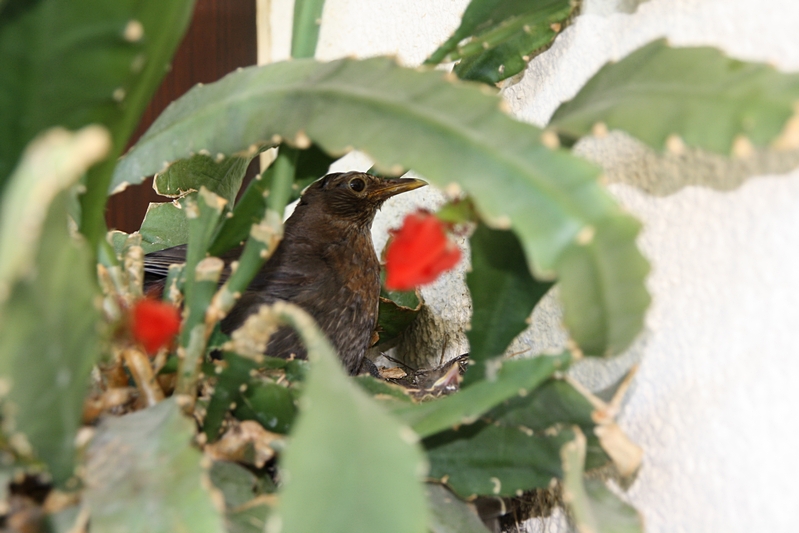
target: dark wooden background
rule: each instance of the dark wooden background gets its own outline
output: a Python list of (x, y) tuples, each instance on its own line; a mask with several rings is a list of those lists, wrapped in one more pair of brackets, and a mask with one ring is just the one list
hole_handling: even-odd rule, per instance
[[(167, 74), (142, 117), (139, 125), (130, 142), (130, 146), (142, 135), (168, 104), (186, 92), (198, 82), (207, 83), (215, 81), (237, 68), (257, 64), (256, 17), (255, 0), (198, 0), (190, 27), (174, 57), (171, 71)], [(168, 200), (155, 194), (151, 178), (140, 185), (130, 187), (109, 199), (106, 215), (108, 228), (131, 232), (139, 228), (149, 202)], [(257, 173), (257, 158), (247, 172), (251, 176)]]

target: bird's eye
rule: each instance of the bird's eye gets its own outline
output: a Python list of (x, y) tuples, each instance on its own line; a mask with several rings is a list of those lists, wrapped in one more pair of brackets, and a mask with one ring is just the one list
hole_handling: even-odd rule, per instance
[(364, 180), (356, 177), (349, 181), (349, 187), (354, 191), (358, 193), (362, 192), (366, 188), (366, 184)]

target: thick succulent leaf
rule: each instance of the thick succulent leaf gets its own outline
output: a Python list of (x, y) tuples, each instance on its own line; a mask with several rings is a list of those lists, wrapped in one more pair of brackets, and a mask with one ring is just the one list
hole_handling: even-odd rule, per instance
[(611, 460), (603, 449), (594, 431), (596, 424), (592, 416), (595, 410), (593, 406), (584, 395), (567, 382), (559, 379), (550, 379), (525, 396), (519, 395), (512, 397), (485, 414), (484, 418), (498, 424), (541, 432), (562, 425), (578, 425), (587, 437), (587, 455), (586, 462), (587, 468), (597, 468), (605, 465)]
[(596, 425), (590, 416), (594, 409), (588, 400), (570, 384), (560, 379), (550, 379), (529, 394), (510, 398), (489, 412), (486, 417), (501, 424), (527, 428), (537, 431), (542, 431), (557, 424), (564, 423), (571, 425), (578, 425), (581, 429), (589, 430)]
[(49, 533), (70, 533), (74, 532), (81, 508), (79, 504), (75, 504), (53, 513), (45, 515), (45, 525), (43, 529)]
[(297, 58), (302, 58), (313, 57), (315, 53), (317, 43), (324, 4), (324, 0), (295, 0), (294, 5), (294, 10), (291, 53), (292, 57)]
[(66, 227), (66, 204), (64, 196), (59, 196), (53, 204), (44, 226), (35, 263), (35, 274), (16, 284), (0, 313), (0, 374), (11, 389), (7, 399), (13, 406), (14, 419), (11, 426), (26, 438), (36, 455), (47, 464), (55, 482), (60, 485), (73, 475), (74, 437), (80, 425), (84, 398), (91, 369), (99, 354), (99, 348), (96, 324), (100, 317), (94, 303), (98, 295), (91, 252), (86, 245), (72, 241)]
[(265, 503), (255, 501), (245, 505), (235, 510), (230, 511), (227, 516), (227, 533), (263, 533), (265, 525), (272, 507)]
[(564, 445), (561, 454), (564, 474), (563, 489), (563, 499), (568, 507), (578, 533), (640, 533), (644, 531), (642, 518), (635, 509), (621, 500), (598, 479), (585, 479), (584, 474), (584, 465), (586, 440), (581, 431), (575, 427), (574, 439)]
[[(423, 305), (420, 292), (416, 290), (410, 291), (390, 291), (385, 289), (381, 282), (381, 289), (378, 312), (378, 327), (377, 331), (379, 335), (378, 345), (392, 341), (402, 334), (416, 318)], [(381, 268), (381, 281), (385, 280), (385, 270)]]
[(3, 59), (3, 67), (0, 71), (0, 189), (24, 146), (38, 132), (55, 125), (76, 128), (91, 124), (102, 124), (110, 130), (114, 144), (108, 158), (88, 171), (85, 192), (80, 198), (80, 228), (94, 246), (104, 236), (106, 192), (117, 157), (121, 154), (143, 111), (157, 87), (190, 19), (194, 4), (194, 0), (179, 0), (165, 5), (157, 0), (122, 0), (118, 2), (57, 0), (41, 0), (3, 21), (0, 27), (0, 55)]
[(222, 492), (225, 502), (226, 508), (236, 508), (252, 500), (257, 494), (258, 481), (255, 475), (247, 469), (236, 463), (225, 461), (214, 461), (209, 471), (210, 480), (214, 486)]
[(377, 400), (393, 402), (395, 405), (399, 402), (409, 405), (413, 401), (407, 393), (404, 387), (387, 382), (382, 379), (378, 379), (368, 375), (361, 375), (351, 378), (366, 392)]
[(308, 317), (300, 329), (311, 360), (311, 367), (305, 383), (304, 404), (293, 430), (290, 445), (284, 454), (281, 466), (285, 483), (277, 513), (284, 533), (323, 531), (334, 533), (421, 533), (427, 524), (427, 508), (421, 476), (425, 474), (423, 455), (411, 430), (401, 424), (349, 380), (329, 342)]
[(150, 203), (139, 231), (142, 237), (142, 247), (145, 253), (148, 253), (188, 243), (188, 225), (184, 211), (178, 202), (165, 202), (163, 203)]
[(234, 415), (241, 420), (256, 420), (269, 431), (283, 434), (289, 432), (297, 411), (291, 392), (284, 386), (273, 383), (265, 382), (251, 384), (241, 396), (241, 402), (234, 411)]
[(678, 136), (685, 144), (728, 155), (733, 150), (746, 150), (745, 146), (763, 146), (775, 141), (794, 113), (799, 99), (799, 74), (780, 73), (770, 65), (736, 60), (727, 57), (719, 50), (707, 47), (685, 48), (670, 48), (665, 40), (657, 40), (639, 49), (617, 63), (608, 63), (584, 86), (574, 99), (561, 105), (551, 119), (550, 127), (566, 137), (578, 138), (591, 132), (595, 124), (602, 123), (608, 128), (624, 130), (658, 150), (662, 150), (671, 136)]
[(245, 242), (253, 225), (259, 223), (263, 218), (266, 211), (266, 195), (270, 189), (271, 182), (270, 178), (271, 174), (271, 167), (265, 174), (259, 175), (252, 179), (242, 195), (239, 202), (233, 207), (232, 215), (224, 220), (217, 233), (209, 249), (210, 255), (218, 255), (236, 246), (241, 245)]
[(489, 531), (480, 519), (474, 509), (465, 502), (461, 500), (450, 491), (441, 485), (429, 482), (426, 486), (430, 513), (430, 522), (428, 526), (431, 533), (489, 533)]
[(298, 198), (303, 189), (314, 181), (327, 174), (330, 166), (336, 159), (328, 154), (317, 145), (313, 144), (307, 149), (298, 151), (295, 174), (294, 184), (292, 188), (292, 193), (291, 200)]
[(250, 156), (227, 157), (218, 162), (212, 156), (198, 154), (189, 158), (178, 161), (169, 166), (165, 171), (156, 175), (153, 186), (157, 193), (163, 196), (174, 197), (180, 197), (192, 191), (197, 191), (203, 186), (226, 200), (229, 206), (233, 205), (249, 164), (257, 153)]
[(0, 72), (0, 184), (4, 182), (25, 146), (38, 132), (53, 126), (77, 128), (93, 122), (109, 127), (120, 152), (162, 75), (165, 67), (191, 16), (193, 0), (173, 1), (166, 10), (159, 1), (122, 0), (110, 4), (101, 0), (74, 2), (70, 0), (42, 0), (16, 16), (5, 18), (0, 26), (0, 52), (4, 65)]
[[(192, 283), (195, 278), (195, 268), (207, 255), (207, 251), (219, 225), (226, 202), (219, 196), (202, 187), (198, 193), (187, 195), (180, 203), (183, 212), (187, 220), (188, 237), (186, 255), (186, 265), (184, 273), (186, 280), (185, 288), (187, 305), (191, 304), (191, 297)], [(185, 330), (182, 339), (185, 339)]]
[(467, 10), (476, 4), (491, 5), (491, 25), (480, 24), (478, 29), (473, 29), (468, 42), (459, 45), (446, 56), (448, 60), (462, 59), (453, 69), (458, 77), (493, 84), (512, 76), (525, 69), (529, 61), (547, 48), (570, 18), (576, 14), (578, 3), (567, 0), (544, 0), (511, 2), (491, 0), (478, 0), (472, 2)]
[[(259, 223), (262, 219), (267, 208), (267, 199), (271, 197), (274, 192), (273, 184), (276, 176), (275, 171), (278, 165), (274, 163), (264, 172), (251, 181), (233, 210), (232, 216), (226, 219), (216, 235), (208, 253), (217, 255), (243, 243), (246, 239), (253, 224)], [(291, 150), (296, 156), (294, 178), (287, 201), (297, 200), (305, 187), (325, 174), (334, 159), (315, 145), (305, 150), (295, 150), (283, 144), (278, 150), (283, 151)]]
[(60, 486), (74, 474), (74, 438), (80, 423), (90, 371), (99, 354), (97, 323), (99, 312), (95, 305), (98, 292), (92, 255), (85, 243), (72, 238), (67, 227), (68, 186), (77, 181), (84, 170), (105, 153), (110, 143), (104, 130), (94, 127), (74, 134), (54, 130), (32, 143), (8, 186), (0, 215), (0, 271), (0, 361), (0, 379), (7, 394), (4, 427), (12, 436), (11, 442), (21, 444), (19, 451), (26, 455), (32, 451), (47, 464), (56, 484)]
[(403, 306), (392, 300), (381, 296), (379, 300), (378, 317), (378, 334), (379, 336), (378, 345), (392, 341), (401, 335), (415, 320), (421, 308), (421, 301), (414, 308)]
[(40, 0), (0, 0), (0, 26), (9, 23), (29, 9), (35, 6)]
[[(521, 34), (533, 35), (538, 25), (564, 19), (573, 8), (568, 1), (556, 0), (472, 0), (464, 13), (461, 23), (451, 37), (434, 52), (426, 62), (428, 64), (435, 64), (448, 60), (454, 60), (473, 56), (504, 43), (518, 39)], [(547, 22), (547, 17), (564, 11), (567, 15)], [(529, 48), (528, 53), (536, 49), (535, 48)]]
[(393, 410), (395, 415), (410, 425), (420, 436), (425, 437), (445, 429), (475, 422), (478, 417), (493, 407), (514, 396), (527, 393), (538, 386), (558, 370), (565, 370), (570, 361), (570, 354), (565, 353), (557, 356), (542, 355), (534, 358), (497, 362), (493, 369), (495, 375), (490, 379), (480, 381), (457, 393), (435, 401), (398, 407)]
[[(554, 277), (559, 257), (576, 245), (578, 235), (614, 228), (594, 224), (603, 219), (631, 220), (596, 181), (597, 169), (563, 150), (551, 150), (540, 143), (541, 129), (512, 120), (499, 109), (501, 100), (467, 84), (449, 83), (441, 73), (408, 70), (383, 57), (360, 61), (342, 60), (321, 64), (306, 59), (241, 70), (216, 83), (195, 88), (168, 108), (117, 167), (114, 183), (135, 182), (159, 169), (160, 161), (176, 160), (205, 148), (211, 153), (233, 154), (278, 135), (304, 145), (311, 138), (328, 153), (339, 154), (352, 147), (364, 151), (383, 169), (413, 168), (441, 188), (455, 181), (471, 195), (482, 218), (492, 227), (512, 228), (520, 238), (528, 263), (541, 279)], [(612, 315), (616, 307), (607, 301), (613, 287), (592, 287), (587, 291), (565, 291), (564, 307), (593, 316), (592, 328), (613, 325), (629, 343), (638, 331), (627, 318)], [(640, 269), (629, 270), (625, 263), (612, 263), (626, 294), (646, 294)], [(623, 256), (641, 259), (631, 235), (616, 244), (627, 251)], [(597, 248), (608, 264), (620, 251)], [(589, 331), (572, 331), (578, 339), (587, 338)], [(230, 120), (231, 113), (248, 119)], [(636, 312), (643, 317), (643, 306)]]
[(514, 427), (493, 425), (483, 420), (470, 425), (439, 433), (423, 441), (430, 461), (430, 476), (443, 482), (462, 498), (479, 495), (514, 496), (520, 491), (547, 487), (553, 478), (561, 478), (563, 474), (559, 452), (562, 446), (574, 438), (569, 429), (548, 435), (536, 434)]
[(512, 340), (528, 326), (528, 320), (534, 307), (553, 284), (546, 282), (541, 282), (532, 277), (526, 264), (523, 250), (514, 232), (490, 229), (482, 223), (477, 226), (470, 240), (472, 270), (465, 277), (471, 295), (473, 311), (470, 330), (466, 332), (470, 348), (469, 358), (476, 364), (471, 365), (464, 379), (464, 387), (485, 375), (484, 363), (488, 359), (503, 354)]
[(241, 386), (248, 383), (251, 379), (250, 372), (259, 367), (258, 363), (251, 359), (240, 356), (230, 352), (224, 352), (224, 359), (226, 364), (217, 375), (213, 393), (207, 408), (203, 429), (210, 443), (218, 437), (224, 419), (232, 404), (241, 404)]
[[(586, 232), (581, 242), (567, 250), (561, 257), (558, 264), (560, 296), (564, 302), (573, 302), (583, 299), (589, 302), (601, 302), (602, 306), (580, 308), (564, 304), (564, 319), (570, 331), (582, 350), (591, 355), (611, 355), (622, 352), (630, 343), (631, 338), (643, 327), (644, 317), (641, 310), (649, 307), (650, 297), (646, 291), (631, 285), (629, 279), (644, 279), (649, 272), (649, 264), (635, 247), (628, 245), (640, 231), (640, 223), (631, 217), (612, 217), (598, 223)], [(623, 270), (618, 270), (618, 265), (623, 265)]]
[(206, 473), (201, 466), (201, 453), (192, 446), (194, 423), (183, 415), (174, 398), (170, 398), (151, 408), (118, 418), (109, 418), (103, 421), (90, 445), (87, 466), (87, 488), (83, 495), (91, 513), (91, 527), (93, 532), (148, 533), (183, 531), (218, 533), (225, 531), (222, 515), (217, 505), (222, 503), (217, 495), (216, 502), (207, 488), (210, 484)]
[(74, 134), (60, 129), (53, 129), (39, 137), (27, 149), (23, 159), (15, 170), (3, 195), (0, 213), (0, 303), (14, 282), (34, 269), (35, 256), (39, 247), (39, 240), (50, 205), (54, 198), (74, 185), (87, 168), (106, 155), (110, 147), (109, 135), (105, 129), (94, 126), (85, 128)]

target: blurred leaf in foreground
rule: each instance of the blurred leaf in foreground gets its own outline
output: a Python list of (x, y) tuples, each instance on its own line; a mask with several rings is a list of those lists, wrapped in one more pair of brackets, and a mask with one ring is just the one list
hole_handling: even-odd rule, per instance
[(176, 531), (189, 531), (193, 533), (221, 533), (225, 531), (221, 511), (225, 503), (219, 493), (213, 494), (207, 489), (210, 485), (207, 474), (200, 465), (202, 454), (191, 445), (195, 432), (193, 422), (185, 417), (173, 397), (151, 408), (121, 417), (106, 419), (98, 429), (88, 451), (86, 502), (90, 510), (92, 533), (172, 533)]
[(270, 517), (266, 531), (277, 531), (280, 523), (282, 533), (305, 533), (315, 531), (334, 533), (419, 533), (425, 530), (427, 522), (427, 508), (422, 481), (426, 467), (416, 436), (408, 427), (403, 426), (348, 378), (329, 342), (306, 314), (293, 311), (292, 323), (302, 336), (311, 360), (311, 368), (306, 379), (301, 411), (293, 430), (290, 443), (281, 461), (281, 474), (286, 482), (276, 514)]
[(103, 128), (92, 126), (74, 134), (56, 128), (31, 142), (7, 187), (0, 214), (0, 373), (4, 387), (8, 393), (3, 427), (11, 436), (11, 441), (24, 456), (33, 453), (47, 464), (56, 484), (61, 486), (73, 475), (74, 441), (80, 422), (90, 371), (99, 354), (97, 325), (100, 315), (95, 303), (98, 291), (91, 251), (82, 240), (73, 238), (68, 231), (67, 205), (70, 188), (90, 165), (105, 155), (111, 143), (108, 134)]
[(584, 474), (584, 465), (586, 450), (586, 439), (581, 429), (574, 427), (574, 439), (564, 445), (561, 451), (564, 472), (563, 499), (572, 515), (578, 533), (640, 533), (644, 531), (642, 518), (635, 509), (623, 501), (606, 487), (603, 481), (596, 479), (585, 479)]

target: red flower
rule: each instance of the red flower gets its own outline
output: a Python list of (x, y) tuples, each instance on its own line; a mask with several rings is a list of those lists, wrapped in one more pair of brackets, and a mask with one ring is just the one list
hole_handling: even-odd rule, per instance
[(420, 212), (410, 214), (406, 217), (400, 230), (392, 232), (393, 237), (386, 254), (386, 287), (391, 290), (409, 290), (416, 286), (432, 282), (442, 273), (453, 268), (461, 258), (460, 248), (447, 238), (444, 224), (435, 215)]
[(131, 314), (132, 319), (131, 328), (133, 338), (142, 345), (148, 353), (153, 354), (170, 342), (180, 329), (181, 319), (179, 310), (171, 305), (154, 299), (144, 298), (135, 303)]

